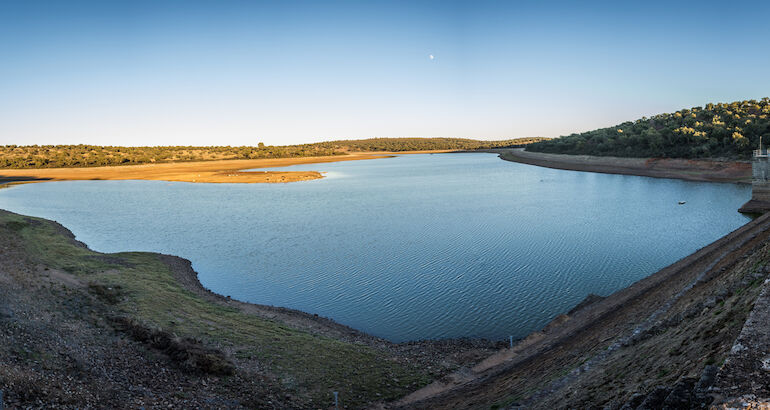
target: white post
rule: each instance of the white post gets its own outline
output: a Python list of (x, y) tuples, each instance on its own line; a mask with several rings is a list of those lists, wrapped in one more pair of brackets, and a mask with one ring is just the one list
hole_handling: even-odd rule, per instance
[[(333, 393), (334, 396), (335, 410), (337, 410), (339, 409), (338, 404), (338, 393), (339, 392), (335, 391)], [(1, 408), (0, 410), (2, 410)]]

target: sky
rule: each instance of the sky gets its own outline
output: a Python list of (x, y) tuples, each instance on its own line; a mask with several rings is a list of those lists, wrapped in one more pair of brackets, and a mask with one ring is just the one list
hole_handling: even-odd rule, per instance
[(618, 124), (624, 121), (695, 106), (770, 96), (770, 2), (540, 1), (274, 1), (69, 1), (0, 0), (0, 144), (193, 145), (283, 145), (326, 140), (379, 137), (459, 137), (494, 139), (537, 136), (554, 137)]

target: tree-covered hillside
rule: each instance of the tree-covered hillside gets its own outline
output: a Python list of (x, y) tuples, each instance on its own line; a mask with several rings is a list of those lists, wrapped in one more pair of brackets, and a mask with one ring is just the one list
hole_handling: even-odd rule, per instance
[(541, 140), (543, 138), (526, 138), (498, 141), (483, 141), (454, 138), (376, 138), (372, 139), (336, 141), (309, 144), (282, 146), (266, 146), (260, 143), (255, 146), (242, 146), (238, 147), (224, 146), (196, 147), (174, 146), (144, 147), (128, 147), (81, 145), (42, 145), (22, 146), (12, 145), (0, 146), (0, 168), (33, 168), (84, 167), (209, 160), (278, 158), (338, 155), (343, 155), (349, 152), (376, 151), (465, 150), (517, 146)]
[(770, 143), (770, 97), (759, 100), (751, 100), (728, 103), (708, 104), (704, 107), (696, 107), (681, 110), (671, 114), (662, 114), (615, 126), (540, 142), (526, 146), (528, 151), (605, 156), (640, 157), (703, 158), (750, 159), (751, 151), (757, 147), (761, 136), (765, 136), (764, 143)]

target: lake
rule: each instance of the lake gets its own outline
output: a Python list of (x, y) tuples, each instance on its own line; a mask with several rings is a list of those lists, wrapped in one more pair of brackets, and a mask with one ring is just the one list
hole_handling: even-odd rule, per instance
[(203, 184), (150, 181), (76, 181), (27, 184), (0, 190), (0, 208), (59, 221), (93, 249), (101, 252), (148, 251), (178, 255), (191, 260), (203, 285), (219, 293), (250, 302), (294, 308), (327, 317), (360, 330), (395, 341), (435, 338), (474, 337), (502, 339), (523, 337), (579, 303), (589, 293), (608, 295), (687, 255), (746, 223), (750, 219), (735, 211), (752, 196), (750, 186), (556, 170), (502, 161), (492, 153), (402, 155), (394, 158), (292, 166), (280, 170), (315, 170), (328, 173), (325, 179), (285, 184)]

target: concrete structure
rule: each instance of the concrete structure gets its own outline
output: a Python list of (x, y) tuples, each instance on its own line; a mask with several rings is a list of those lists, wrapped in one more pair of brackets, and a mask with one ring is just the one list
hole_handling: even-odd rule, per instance
[(768, 154), (767, 148), (762, 148), (760, 143), (760, 150), (755, 150), (752, 160), (752, 199), (760, 201), (770, 202), (770, 183), (767, 178), (770, 178), (770, 158)]
[(770, 211), (770, 159), (767, 148), (762, 146), (762, 140), (760, 139), (759, 149), (753, 151), (752, 164), (752, 198), (738, 210), (741, 212), (748, 213), (762, 213)]

